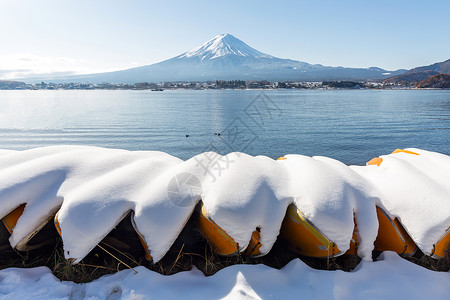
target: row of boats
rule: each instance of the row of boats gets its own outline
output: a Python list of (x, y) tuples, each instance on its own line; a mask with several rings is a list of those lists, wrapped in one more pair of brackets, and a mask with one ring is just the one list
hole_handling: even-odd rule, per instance
[[(317, 259), (327, 259), (347, 255), (358, 255), (359, 238), (358, 225), (355, 220), (353, 235), (348, 248), (343, 251), (317, 227), (308, 218), (295, 204), (290, 204), (287, 209), (278, 238), (283, 240), (289, 249), (301, 256)], [(261, 253), (260, 228), (256, 228), (247, 247), (243, 248), (224, 230), (219, 226), (209, 214), (201, 202), (197, 206), (192, 216), (198, 229), (214, 248), (217, 254), (224, 256), (242, 255), (250, 257), (259, 257), (267, 253)], [(381, 207), (377, 206), (376, 210), (379, 227), (377, 237), (374, 243), (374, 250), (379, 252), (392, 251), (403, 257), (410, 257), (420, 250), (400, 220)], [(57, 233), (61, 236), (61, 230), (59, 224), (58, 213), (45, 220), (15, 246), (16, 250), (25, 252), (38, 250), (52, 241)], [(10, 248), (8, 240), (25, 208), (24, 203), (2, 218), (0, 226), (0, 252)], [(450, 226), (443, 236), (434, 243), (432, 253), (424, 253), (429, 257), (435, 260), (448, 260), (450, 256)], [(144, 239), (135, 226), (132, 211), (124, 215), (122, 221), (126, 221), (136, 234), (148, 260), (153, 260)], [(369, 165), (380, 166), (383, 162), (381, 158), (375, 158), (368, 162)], [(414, 154), (409, 151), (397, 149), (394, 153), (403, 151), (410, 154)], [(123, 237), (125, 241), (128, 237)]]

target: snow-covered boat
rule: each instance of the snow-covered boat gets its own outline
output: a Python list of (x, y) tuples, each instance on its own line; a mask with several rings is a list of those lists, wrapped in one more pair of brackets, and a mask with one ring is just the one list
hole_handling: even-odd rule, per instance
[[(54, 214), (52, 214), (42, 222), (30, 233), (18, 242), (15, 248), (16, 249), (23, 252), (35, 250), (40, 248), (52, 242), (55, 237), (55, 227), (53, 226), (53, 222)], [(13, 230), (22, 214), (25, 208), (25, 204), (22, 204), (7, 215), (2, 219), (3, 226), (2, 230), (8, 232), (5, 234), (3, 234), (3, 238), (8, 238), (13, 232)], [(1, 240), (0, 244), (4, 244), (6, 242)]]
[[(265, 157), (255, 157), (241, 153), (224, 156), (209, 152), (185, 161), (160, 152), (133, 152), (92, 147), (65, 146), (16, 151), (0, 156), (0, 252), (9, 247), (22, 251), (36, 250), (52, 240), (62, 238), (65, 257), (77, 264), (98, 245), (109, 240), (139, 251), (142, 257), (158, 262), (166, 255), (184, 228), (198, 228), (220, 256), (241, 255), (256, 257), (269, 253), (278, 238), (282, 238), (290, 249), (302, 256), (323, 259), (348, 254), (370, 259), (372, 251), (393, 251), (405, 257), (420, 255), (442, 261), (449, 260), (450, 226), (449, 183), (450, 159), (447, 155), (416, 149), (398, 150), (370, 161), (367, 166), (347, 166), (330, 158), (289, 155), (278, 161)], [(232, 161), (212, 179), (201, 163), (214, 154), (223, 162)], [(181, 180), (184, 173), (196, 179), (195, 185)], [(176, 194), (170, 188), (175, 178), (179, 184)]]
[(316, 258), (326, 258), (337, 257), (344, 254), (354, 255), (357, 251), (357, 243), (356, 226), (350, 243), (349, 248), (346, 252), (342, 252), (333, 241), (332, 241), (315, 226), (293, 203), (288, 208), (288, 209), (280, 231), (280, 235), (288, 244), (293, 251), (301, 255)]
[[(450, 169), (448, 157), (441, 154), (415, 149), (396, 149), (391, 154), (371, 159), (367, 164), (368, 168), (375, 167), (369, 172), (362, 172), (368, 179), (377, 185), (383, 185), (384, 198), (387, 205), (401, 214), (408, 223), (405, 227), (398, 217), (390, 218), (390, 213), (377, 206), (377, 213), (379, 224), (378, 238), (375, 242), (375, 250), (382, 251), (394, 251), (403, 256), (412, 256), (419, 249), (426, 255), (435, 259), (443, 259), (450, 256), (450, 226), (446, 229), (440, 226), (441, 233), (435, 228), (424, 228), (422, 223), (429, 224), (436, 222), (437, 217), (444, 220), (450, 218), (450, 211), (448, 207), (449, 192), (448, 179)], [(439, 238), (433, 238), (428, 244), (433, 246), (424, 247), (423, 242), (416, 242), (409, 233), (408, 226), (415, 230), (417, 236), (422, 235), (427, 238), (435, 231), (433, 235)], [(426, 215), (425, 210), (429, 211), (431, 206), (437, 208), (432, 215)], [(412, 208), (404, 208), (400, 210), (403, 202)], [(441, 198), (441, 202), (429, 202)], [(415, 198), (413, 202), (411, 198)]]

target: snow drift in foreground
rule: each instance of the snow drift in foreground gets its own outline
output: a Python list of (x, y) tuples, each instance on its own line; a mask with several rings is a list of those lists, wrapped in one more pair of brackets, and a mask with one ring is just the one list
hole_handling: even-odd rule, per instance
[(378, 229), (375, 205), (384, 206), (391, 213), (399, 217), (419, 247), (428, 255), (432, 252), (433, 246), (450, 226), (450, 157), (417, 149), (409, 149), (421, 155), (399, 153), (383, 156), (384, 162), (379, 166), (349, 167), (331, 158), (290, 155), (276, 161), (264, 156), (253, 157), (242, 153), (233, 153), (223, 156), (209, 151), (184, 161), (165, 153), (152, 151), (129, 151), (80, 146), (56, 146), (21, 151), (0, 151), (0, 219), (20, 205), (26, 203), (25, 209), (11, 235), (10, 244), (14, 247), (46, 219), (56, 213), (61, 231), (66, 257), (78, 262), (116, 226), (129, 211), (135, 211), (134, 220), (137, 229), (147, 244), (154, 261), (160, 260), (169, 249), (187, 222), (197, 202), (202, 200), (209, 216), (238, 243), (242, 250), (248, 245), (252, 233), (257, 227), (261, 229), (261, 253), (267, 253), (276, 240), (288, 205), (294, 203), (344, 253), (349, 247), (355, 220), (358, 227), (359, 243), (358, 254), (369, 261)]
[(375, 262), (362, 262), (355, 272), (313, 270), (298, 259), (294, 260), (280, 270), (273, 269), (263, 265), (237, 265), (226, 268), (207, 278), (198, 269), (169, 276), (164, 276), (142, 267), (137, 268), (137, 274), (130, 270), (125, 270), (112, 275), (108, 275), (86, 284), (77, 284), (70, 282), (62, 282), (53, 276), (48, 268), (42, 267), (31, 269), (22, 269), (12, 268), (0, 271), (0, 299), (71, 299), (75, 300), (88, 299), (253, 299), (409, 299), (447, 299), (450, 294), (450, 272), (433, 272), (402, 259), (395, 253), (385, 251), (383, 260)]

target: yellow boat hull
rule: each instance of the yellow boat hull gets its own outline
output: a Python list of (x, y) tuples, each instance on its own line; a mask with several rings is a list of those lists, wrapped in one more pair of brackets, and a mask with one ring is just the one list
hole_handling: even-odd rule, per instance
[[(325, 258), (336, 257), (344, 254), (336, 245), (336, 244), (329, 239), (294, 205), (292, 204), (288, 207), (285, 219), (283, 221), (280, 233), (281, 237), (288, 242), (289, 247), (295, 252), (301, 255), (310, 257), (321, 258)], [(356, 253), (356, 243), (355, 241), (353, 248), (351, 247), (348, 254), (352, 252)], [(353, 236), (356, 240), (355, 232)]]
[[(240, 252), (240, 248), (238, 243), (219, 226), (211, 219), (204, 206), (201, 204), (200, 212), (198, 215), (198, 221), (199, 227), (203, 235), (211, 244), (215, 250), (216, 253), (223, 256), (229, 256), (236, 255)], [(252, 234), (251, 239), (247, 248), (243, 251), (242, 255), (253, 257), (257, 257), (263, 255), (260, 251), (261, 244), (260, 243), (260, 234), (259, 230), (255, 230)]]
[(448, 228), (446, 232), (442, 238), (434, 245), (434, 249), (432, 255), (433, 258), (441, 259), (445, 257), (450, 255), (450, 228)]

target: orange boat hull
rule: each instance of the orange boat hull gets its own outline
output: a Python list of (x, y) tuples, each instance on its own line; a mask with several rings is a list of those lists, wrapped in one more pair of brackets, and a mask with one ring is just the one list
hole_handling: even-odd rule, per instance
[(382, 252), (383, 251), (393, 251), (401, 255), (406, 256), (410, 256), (414, 254), (417, 250), (417, 246), (406, 231), (396, 217), (393, 221), (390, 217), (383, 209), (377, 207), (377, 216), (379, 224), (378, 235), (376, 240), (374, 244), (375, 246), (375, 250)]
[(441, 259), (445, 257), (450, 254), (450, 228), (448, 228), (446, 232), (442, 238), (434, 245), (434, 250), (432, 256), (434, 258)]
[[(345, 254), (339, 250), (335, 243), (330, 240), (309, 220), (307, 218), (295, 205), (291, 204), (287, 209), (287, 213), (283, 222), (280, 233), (281, 237), (288, 242), (290, 249), (301, 255), (318, 258), (326, 258), (339, 256)], [(356, 243), (355, 245), (349, 249), (348, 254), (352, 253), (356, 253)], [(356, 236), (354, 232), (354, 237), (356, 241)]]
[[(228, 256), (237, 255), (240, 250), (239, 244), (211, 219), (203, 205), (201, 205), (198, 221), (200, 229), (203, 235), (211, 244), (214, 248), (217, 254), (224, 256)], [(253, 257), (257, 257), (263, 255), (260, 251), (261, 244), (260, 243), (260, 232), (256, 229), (252, 234), (251, 239), (248, 246), (244, 252), (243, 250), (243, 255)]]

